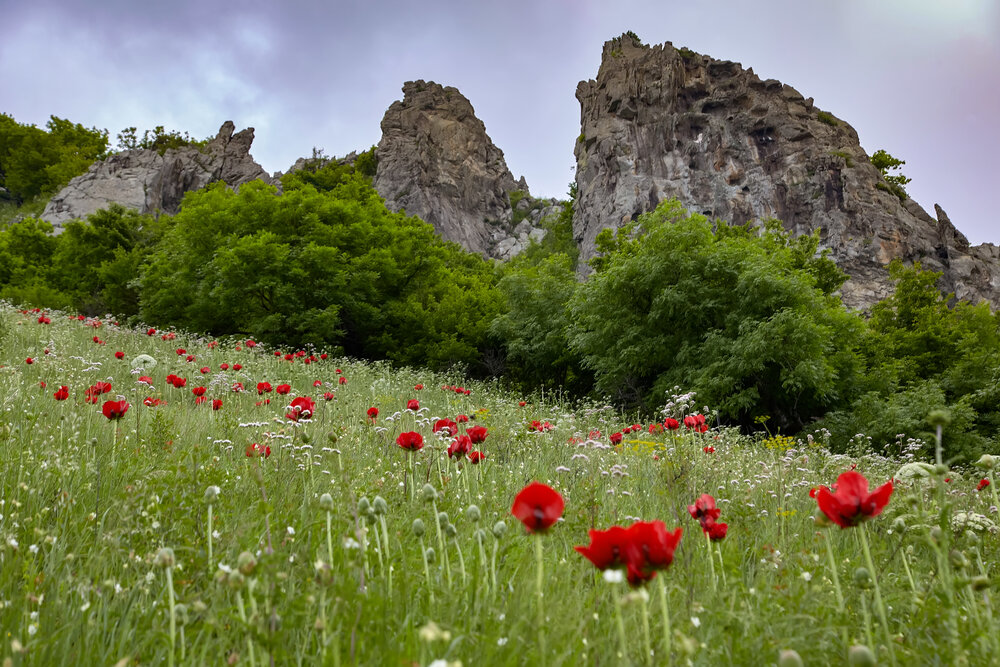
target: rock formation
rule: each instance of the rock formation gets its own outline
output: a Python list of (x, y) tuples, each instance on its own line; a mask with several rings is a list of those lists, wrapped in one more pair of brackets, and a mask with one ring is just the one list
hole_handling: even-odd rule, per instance
[(816, 107), (793, 88), (774, 79), (762, 80), (736, 62), (719, 61), (672, 45), (644, 46), (630, 34), (606, 42), (597, 79), (579, 83), (576, 94), (581, 106), (582, 132), (576, 145), (578, 198), (574, 215), (574, 232), (584, 260), (594, 255), (594, 239), (603, 228), (616, 226), (652, 209), (662, 200), (677, 197), (688, 209), (735, 224), (778, 217), (794, 235), (820, 229), (822, 247), (831, 249), (831, 256), (851, 277), (841, 292), (849, 307), (866, 307), (892, 292), (884, 266), (895, 257), (944, 273), (943, 288), (971, 301), (985, 299), (1000, 305), (1000, 249), (991, 244), (972, 247), (939, 207), (936, 221), (914, 202), (894, 196), (860, 145), (856, 131), (845, 122)]
[(533, 231), (529, 228), (514, 229), (510, 193), (526, 189), (525, 181), (516, 182), (506, 164), (501, 150), (494, 145), (468, 99), (455, 88), (418, 80), (403, 84), (404, 98), (389, 106), (381, 123), (382, 137), (375, 152), (379, 163), (373, 185), (391, 210), (414, 215), (433, 225), (439, 235), (473, 252), (505, 259), (523, 248)]
[(202, 148), (190, 146), (159, 152), (153, 149), (126, 150), (92, 165), (87, 173), (75, 178), (50, 200), (41, 217), (55, 225), (57, 234), (65, 222), (88, 215), (114, 202), (144, 213), (177, 213), (185, 192), (222, 180), (232, 187), (257, 179), (272, 182), (271, 176), (248, 154), (254, 137), (253, 127), (234, 134), (235, 127), (232, 121), (225, 121), (216, 136)]

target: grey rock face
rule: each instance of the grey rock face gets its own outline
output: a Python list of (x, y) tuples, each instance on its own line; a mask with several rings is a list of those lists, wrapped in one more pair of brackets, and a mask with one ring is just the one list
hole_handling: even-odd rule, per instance
[(817, 108), (793, 88), (774, 79), (762, 80), (736, 62), (719, 61), (672, 45), (644, 46), (625, 35), (605, 43), (598, 79), (579, 83), (576, 94), (581, 106), (582, 133), (576, 145), (578, 198), (574, 215), (574, 233), (584, 260), (594, 255), (594, 239), (603, 228), (618, 226), (674, 196), (691, 210), (735, 224), (778, 217), (793, 234), (806, 234), (820, 228), (822, 247), (831, 249), (831, 256), (851, 277), (841, 292), (846, 305), (862, 309), (892, 292), (884, 266), (895, 257), (944, 273), (943, 288), (971, 301), (985, 299), (1000, 305), (1000, 249), (991, 244), (972, 247), (938, 206), (936, 221), (912, 200), (902, 201), (877, 186), (885, 184), (860, 145), (856, 131), (845, 122)]
[(516, 189), (526, 189), (526, 182), (517, 183), (507, 167), (502, 151), (493, 144), (469, 101), (455, 88), (424, 81), (410, 81), (403, 85), (404, 100), (394, 102), (386, 112), (381, 124), (382, 136), (376, 151), (378, 163), (374, 186), (391, 210), (414, 215), (433, 225), (439, 236), (483, 255), (506, 258), (519, 241), (510, 228), (513, 218), (509, 194)]
[(249, 154), (254, 135), (253, 127), (234, 133), (235, 127), (232, 121), (225, 121), (215, 138), (202, 149), (187, 147), (166, 150), (162, 155), (156, 150), (127, 150), (92, 165), (87, 173), (75, 178), (50, 200), (41, 217), (54, 225), (58, 234), (65, 222), (88, 215), (115, 202), (143, 213), (177, 213), (185, 192), (222, 180), (233, 188), (257, 178), (269, 183), (273, 180)]

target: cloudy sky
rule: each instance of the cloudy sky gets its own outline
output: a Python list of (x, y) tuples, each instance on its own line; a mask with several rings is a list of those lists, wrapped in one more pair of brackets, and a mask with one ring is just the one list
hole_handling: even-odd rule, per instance
[(252, 154), (269, 171), (283, 170), (316, 147), (336, 156), (378, 143), (381, 117), (407, 80), (425, 79), (456, 87), (469, 98), (516, 177), (524, 174), (535, 196), (564, 196), (573, 177), (573, 144), (579, 133), (579, 105), (574, 96), (577, 82), (597, 76), (603, 42), (631, 29), (646, 43), (666, 42), (750, 67), (762, 78), (778, 78), (855, 127), (867, 152), (883, 148), (906, 161), (910, 195), (930, 212), (938, 202), (971, 241), (1000, 243), (1000, 217), (993, 202), (1000, 152), (1000, 3), (995, 0), (714, 0), (509, 0), (502, 2), (431, 0), (281, 0), (259, 1), (0, 0), (0, 111), (42, 127), (50, 115), (109, 130), (112, 138), (127, 125), (145, 129), (160, 125), (201, 137), (214, 135), (224, 120), (257, 128)]

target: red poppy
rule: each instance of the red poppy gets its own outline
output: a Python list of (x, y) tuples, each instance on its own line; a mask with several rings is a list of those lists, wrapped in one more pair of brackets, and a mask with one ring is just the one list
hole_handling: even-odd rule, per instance
[(213, 411), (217, 411), (221, 409), (223, 405), (223, 401), (220, 399), (213, 399), (212, 403), (212, 407)]
[(257, 346), (257, 344), (254, 340), (250, 339), (245, 341), (245, 346), (252, 349), (253, 348)]
[(378, 407), (370, 407), (366, 413), (369, 420), (374, 423), (378, 416), (379, 412)]
[(514, 499), (511, 510), (512, 514), (523, 523), (529, 532), (543, 532), (549, 528), (562, 516), (565, 506), (562, 496), (554, 489), (544, 484), (537, 482), (533, 482), (521, 490)]
[(202, 367), (201, 369), (200, 367), (200, 372), (203, 374), (207, 374), (211, 371), (210, 367)]
[(328, 354), (326, 353), (321, 353), (320, 358), (321, 360), (325, 360), (328, 358)]
[(223, 363), (221, 364), (220, 365), (220, 370), (225, 371), (227, 371), (230, 367), (228, 363)]
[(448, 436), (453, 436), (457, 434), (458, 430), (457, 423), (446, 418), (443, 418), (436, 421), (432, 428), (432, 432), (437, 433), (440, 431), (445, 430)]
[(294, 357), (295, 358), (292, 354), (289, 353), (284, 355), (284, 360), (289, 361), (294, 361)]
[(456, 416), (455, 421), (458, 423), (466, 423), (469, 421), (469, 417), (464, 414), (460, 414)]
[(424, 386), (423, 384), (418, 384), (414, 386), (415, 391), (416, 390), (421, 390), (425, 387)]
[(167, 377), (167, 381), (171, 383), (175, 388), (180, 389), (185, 387), (187, 382), (186, 378), (182, 378), (178, 376), (172, 375)]
[(275, 350), (273, 353), (275, 357), (281, 357), (282, 355), (281, 351)]
[(692, 415), (688, 415), (683, 418), (683, 422), (685, 427), (689, 429), (693, 428), (697, 426), (697, 422), (696, 418)]
[(470, 464), (478, 464), (482, 462), (487, 456), (479, 450), (469, 452), (468, 457)]
[(708, 494), (702, 494), (693, 505), (689, 505), (687, 508), (692, 517), (704, 523), (706, 521), (713, 521), (720, 516), (721, 510), (717, 508), (714, 497)]
[(707, 423), (703, 423), (696, 426), (695, 430), (700, 433), (704, 433), (708, 431), (709, 427)]
[(668, 532), (663, 521), (657, 520), (650, 522), (637, 522), (629, 527), (625, 561), (629, 583), (635, 586), (654, 577), (656, 570), (668, 568), (672, 563), (673, 557), (682, 535), (682, 530), (679, 526), (672, 532)]
[(463, 434), (457, 437), (448, 448), (447, 453), (450, 458), (463, 458), (466, 454), (470, 452), (472, 444), (471, 440), (468, 435)]
[(166, 402), (161, 399), (157, 398), (147, 397), (143, 400), (143, 404), (149, 407), (153, 407), (166, 404)]
[(702, 448), (705, 453), (713, 453), (716, 451), (714, 447), (709, 445)]
[(257, 443), (253, 443), (248, 445), (245, 452), (247, 457), (260, 456), (266, 458), (270, 456), (271, 450), (270, 445), (261, 445)]
[(617, 432), (610, 435), (610, 442), (614, 445), (618, 445), (622, 442), (623, 438), (623, 434), (621, 432)]
[(128, 402), (124, 400), (118, 400), (116, 401), (108, 401), (103, 404), (102, 409), (104, 416), (110, 420), (120, 420), (125, 414), (130, 406)]
[(323, 394), (323, 398), (327, 401), (333, 400), (335, 398), (335, 394), (332, 392), (326, 392)]
[(343, 376), (340, 376), (338, 380), (338, 384), (341, 385), (345, 385), (347, 382), (347, 378)]
[(55, 400), (62, 401), (67, 399), (69, 395), (68, 388), (67, 386), (61, 386), (53, 395)]
[(124, 359), (125, 355), (123, 351), (116, 351), (114, 355), (116, 359), (120, 360)]
[(25, 363), (28, 365), (32, 365), (34, 362), (33, 358), (29, 357), (27, 357)]
[(621, 526), (612, 526), (608, 529), (603, 531), (593, 529), (589, 531), (590, 541), (589, 546), (575, 546), (574, 549), (593, 563), (598, 569), (603, 570), (619, 565), (624, 564), (623, 558), (626, 553), (626, 546), (629, 540), (629, 532)]
[(703, 521), (702, 526), (703, 532), (707, 534), (712, 541), (719, 541), (725, 538), (727, 533), (728, 524), (724, 523), (718, 523), (714, 521)]
[(321, 380), (316, 380), (313, 382), (313, 386), (315, 387), (319, 387), (323, 384)]
[(197, 396), (195, 399), (195, 404), (198, 405), (202, 404), (208, 400), (208, 396)]
[(207, 388), (200, 386), (198, 387), (194, 387), (191, 391), (194, 396), (199, 397), (204, 396)]
[(526, 402), (524, 401), (519, 401), (518, 405), (520, 406), (518, 407), (524, 407), (526, 406)]
[(989, 479), (985, 478), (983, 478), (977, 485), (976, 490), (979, 491), (983, 490), (985, 488), (990, 485)]
[(244, 391), (244, 387), (243, 383), (239, 382), (234, 382), (231, 389), (234, 392), (238, 393)]
[(308, 397), (301, 396), (294, 399), (291, 403), (291, 411), (284, 416), (293, 421), (298, 421), (300, 418), (309, 419), (313, 416), (315, 408), (314, 401)]
[(826, 487), (821, 487), (816, 496), (819, 508), (830, 520), (843, 528), (854, 526), (881, 513), (887, 504), (893, 490), (893, 484), (891, 480), (869, 493), (869, 482), (862, 474), (850, 469), (838, 476), (835, 493)]
[(242, 365), (238, 363), (233, 365), (233, 369), (236, 371), (238, 371), (242, 370)]
[(142, 383), (151, 386), (153, 382), (151, 377), (149, 376), (140, 376), (137, 381), (138, 383)]
[(467, 429), (466, 432), (473, 444), (479, 444), (483, 443), (488, 435), (487, 429), (478, 425)]
[(406, 407), (408, 410), (415, 411), (419, 411), (419, 401), (416, 399), (409, 399), (407, 402)]
[(257, 390), (259, 395), (262, 395), (264, 393), (268, 393), (272, 391), (272, 387), (270, 383), (266, 382), (261, 382), (257, 384)]
[(339, 375), (340, 374), (342, 373), (342, 369), (338, 368), (336, 368), (335, 371), (335, 373)]
[(280, 395), (286, 395), (290, 393), (291, 389), (290, 384), (282, 384), (275, 387), (275, 392)]
[(419, 433), (413, 431), (400, 433), (396, 440), (397, 444), (402, 448), (411, 451), (421, 450), (424, 445), (422, 435)]

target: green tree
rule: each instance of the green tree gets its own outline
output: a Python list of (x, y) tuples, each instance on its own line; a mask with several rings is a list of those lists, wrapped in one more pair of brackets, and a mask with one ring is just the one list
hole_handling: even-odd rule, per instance
[(663, 402), (665, 393), (676, 385), (698, 391), (699, 400), (719, 409), (723, 418), (749, 426), (757, 415), (770, 415), (780, 427), (790, 431), (851, 397), (858, 363), (855, 348), (863, 325), (859, 318), (847, 312), (832, 293), (845, 279), (824, 255), (817, 256), (818, 236), (790, 240), (776, 223), (761, 228), (713, 226), (701, 215), (688, 215), (674, 199), (613, 234), (608, 230), (599, 235), (596, 273), (577, 290), (570, 303), (570, 346), (583, 357), (584, 366), (594, 371), (598, 388), (625, 403), (640, 403), (653, 410)]
[(879, 171), (883, 179), (887, 185), (886, 189), (895, 194), (903, 201), (908, 197), (904, 188), (911, 180), (898, 171), (901, 166), (905, 164), (905, 161), (895, 158), (884, 150), (880, 149), (873, 154), (870, 159), (872, 163)]

